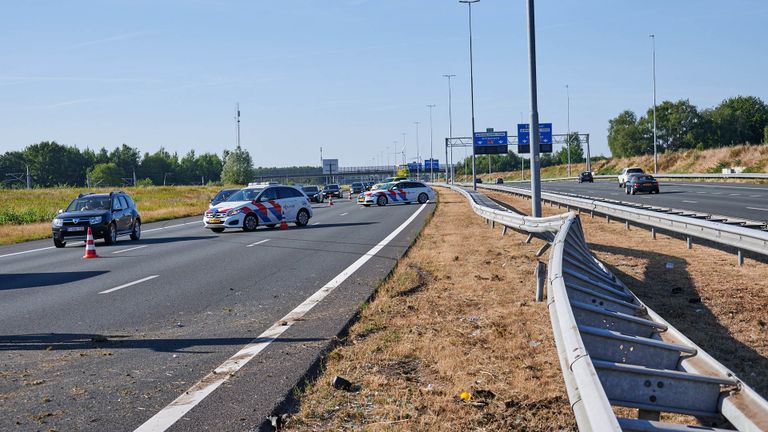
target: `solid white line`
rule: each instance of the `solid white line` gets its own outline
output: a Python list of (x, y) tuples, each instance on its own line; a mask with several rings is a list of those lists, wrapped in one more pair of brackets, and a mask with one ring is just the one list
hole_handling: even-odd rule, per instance
[(36, 249), (17, 252), (0, 255), (0, 258), (25, 254), (35, 252), (56, 248), (53, 246), (50, 247), (47, 247)]
[(321, 224), (319, 223), (321, 222), (316, 222), (312, 224), (310, 224), (314, 226), (315, 225)]
[(115, 254), (119, 254), (125, 252), (131, 251), (143, 248), (145, 248), (149, 245), (141, 245), (143, 246), (138, 246), (131, 248), (120, 250), (111, 253)]
[(727, 195), (731, 196), (739, 196), (742, 194), (736, 193), (732, 193)]
[(251, 248), (249, 247), (253, 247), (257, 245), (262, 244), (269, 241), (271, 239), (265, 239), (248, 245), (245, 247)]
[(101, 294), (105, 294), (109, 293), (128, 287), (159, 277), (159, 275), (152, 275), (123, 285), (100, 292), (98, 293)]
[(763, 197), (761, 196), (763, 195), (751, 195), (748, 197), (753, 198)]
[(768, 211), (768, 208), (749, 207), (746, 207), (746, 209), (756, 210), (763, 211)]
[(427, 206), (421, 206), (407, 220), (385, 238), (302, 303), (223, 363), (209, 374), (135, 430), (135, 432), (160, 432), (166, 430), (220, 386), (233, 374), (255, 357), (308, 312), (388, 244), (408, 226)]
[(698, 203), (698, 201), (682, 200), (682, 202), (687, 203)]
[(344, 216), (348, 214), (348, 212), (343, 213), (339, 215), (341, 216)]
[(144, 233), (173, 228), (189, 225), (194, 224), (201, 224), (202, 226), (202, 221), (195, 221), (191, 222), (179, 224), (156, 228), (141, 231)]

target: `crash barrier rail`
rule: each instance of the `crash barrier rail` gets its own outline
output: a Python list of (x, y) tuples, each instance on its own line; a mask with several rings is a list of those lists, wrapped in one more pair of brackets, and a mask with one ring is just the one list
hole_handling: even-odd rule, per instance
[[(643, 225), (651, 228), (652, 235), (655, 236), (656, 228), (679, 234), (687, 237), (689, 249), (692, 243), (691, 239), (695, 238), (735, 248), (737, 252), (739, 265), (743, 263), (743, 251), (748, 251), (763, 255), (768, 255), (768, 232), (743, 226), (732, 225), (711, 220), (696, 219), (692, 212), (680, 211), (675, 214), (632, 207), (610, 203), (597, 199), (582, 198), (553, 193), (541, 192), (542, 201), (564, 206), (568, 209), (574, 208), (580, 212), (584, 211), (589, 212), (591, 216), (598, 214), (604, 215), (609, 219), (623, 220), (628, 224)], [(495, 185), (477, 185), (480, 188), (508, 193), (530, 198), (531, 192), (525, 189)]]
[[(515, 228), (534, 233), (556, 229), (549, 260), (547, 279), (547, 301), (560, 363), (568, 395), (580, 431), (735, 431), (768, 431), (768, 403), (734, 374), (644, 304), (603, 264), (593, 256), (586, 241), (579, 216), (572, 212), (550, 218), (533, 218), (480, 205), (482, 195), (451, 187), (467, 197), (477, 214), (502, 225), (513, 220)], [(691, 426), (660, 421), (661, 412), (694, 416), (706, 426), (696, 425)], [(614, 412), (613, 406), (638, 409), (638, 418), (621, 417)]]
[[(678, 174), (672, 174), (658, 173), (656, 174), (648, 173), (658, 179), (714, 179), (727, 180), (731, 179), (744, 180), (764, 180), (768, 179), (768, 173), (700, 173)], [(576, 176), (570, 177), (542, 178), (541, 182), (566, 181), (571, 181), (580, 179)], [(618, 175), (594, 175), (593, 178), (598, 179), (614, 180), (618, 182)], [(517, 183), (530, 182), (530, 180), (508, 180), (507, 183)]]

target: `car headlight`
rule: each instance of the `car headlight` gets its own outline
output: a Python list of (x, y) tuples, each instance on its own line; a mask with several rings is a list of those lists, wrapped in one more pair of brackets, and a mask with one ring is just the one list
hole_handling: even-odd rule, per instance
[(95, 216), (90, 218), (89, 219), (89, 224), (91, 224), (91, 225), (100, 223), (102, 221), (102, 217), (100, 216)]
[(55, 227), (61, 227), (63, 224), (63, 220), (58, 218), (54, 218), (52, 222), (52, 226)]
[(229, 216), (237, 215), (237, 214), (241, 213), (241, 210), (243, 209), (235, 209), (227, 211), (226, 215)]

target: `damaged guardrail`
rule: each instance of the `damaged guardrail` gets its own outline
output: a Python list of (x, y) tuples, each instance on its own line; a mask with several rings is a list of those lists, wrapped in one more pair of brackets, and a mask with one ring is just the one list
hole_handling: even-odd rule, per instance
[[(768, 431), (768, 403), (734, 374), (640, 301), (629, 288), (592, 255), (586, 241), (579, 216), (572, 212), (548, 218), (533, 218), (498, 208), (482, 194), (450, 186), (468, 198), (475, 212), (488, 220), (523, 231), (554, 234), (547, 273), (547, 302), (559, 359), (569, 397), (579, 429), (583, 431), (728, 431)], [(687, 425), (660, 421), (661, 413), (675, 413), (696, 417), (703, 425)], [(618, 417), (613, 407), (637, 408), (638, 418)]]

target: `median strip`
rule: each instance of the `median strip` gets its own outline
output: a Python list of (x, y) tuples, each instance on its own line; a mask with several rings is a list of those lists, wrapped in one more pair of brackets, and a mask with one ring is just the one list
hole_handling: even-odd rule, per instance
[(109, 293), (125, 288), (145, 282), (156, 278), (160, 276), (158, 275), (152, 275), (126, 284), (103, 291), (99, 292), (99, 294), (105, 294)]

